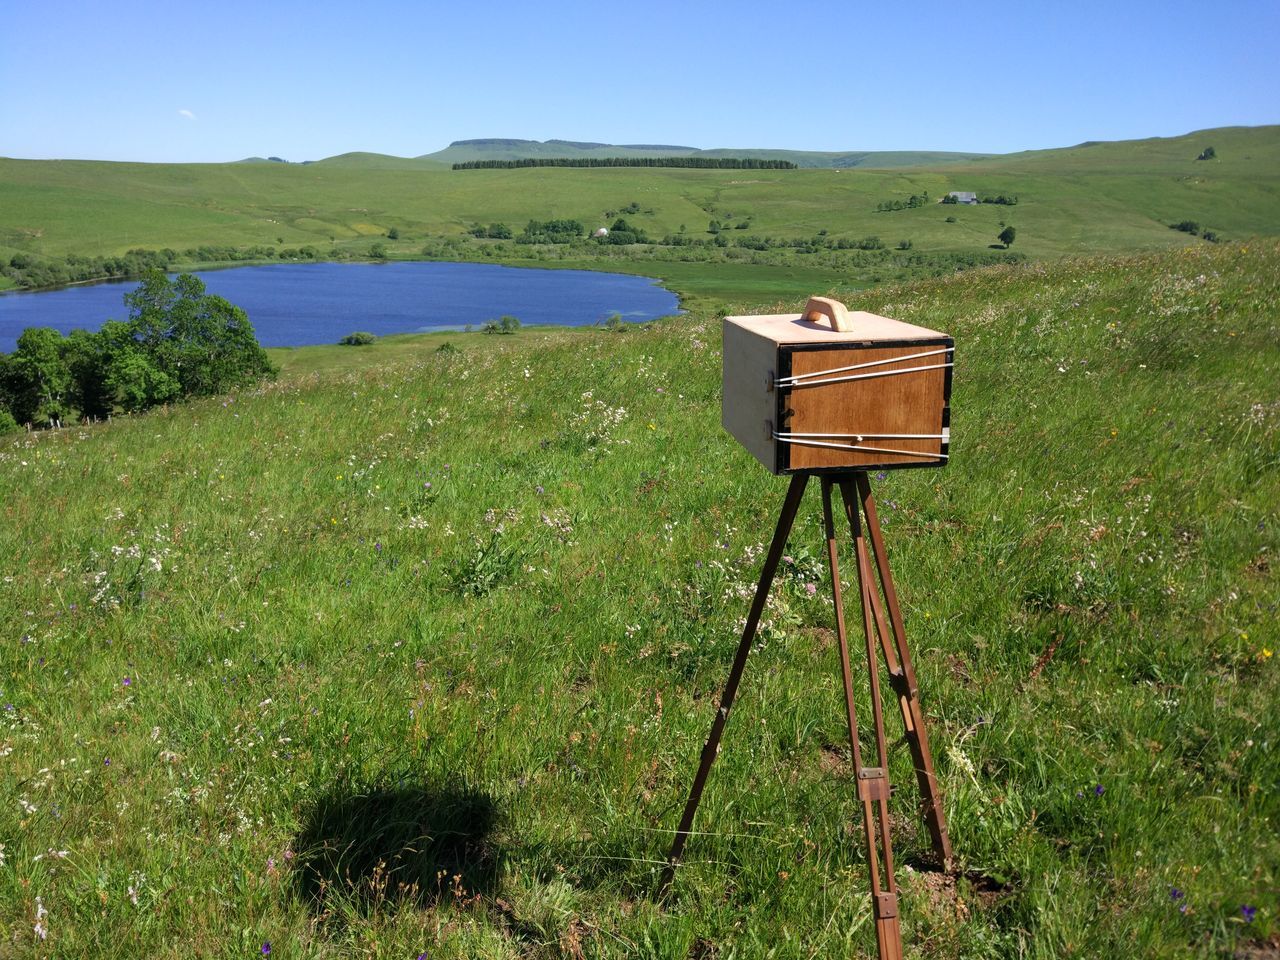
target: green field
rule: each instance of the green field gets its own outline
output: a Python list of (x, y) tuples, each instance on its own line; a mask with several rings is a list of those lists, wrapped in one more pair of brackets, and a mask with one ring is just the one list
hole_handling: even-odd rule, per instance
[[(371, 347), (279, 351), (277, 383), (95, 426), (8, 436), (0, 450), (0, 954), (38, 957), (271, 957), (794, 958), (872, 955), (874, 936), (822, 566), (820, 508), (810, 493), (669, 903), (652, 896), (784, 489), (721, 431), (718, 317), (700, 312), (622, 332), (565, 329), (387, 339)], [(1275, 568), (1280, 525), (1280, 245), (1269, 240), (999, 267), (861, 292), (858, 305), (951, 333), (957, 341), (951, 465), (875, 480), (962, 875), (924, 871), (907, 750), (893, 747), (895, 830), (907, 955), (920, 958), (1269, 957), (1280, 934), (1280, 666)], [(316, 221), (375, 203), (376, 184), (310, 168), (167, 168), (168, 191), (155, 190), (156, 169), (5, 162), (1, 208), (11, 231), (41, 210), (64, 210), (25, 242), (63, 249), (206, 241), (205, 228), (254, 242), (276, 230), (311, 236), (280, 204), (290, 197)], [(440, 174), (423, 191), (468, 199), (445, 210), (390, 174), (376, 181), (405, 195), (358, 214), (363, 224), (445, 227), (518, 209), (471, 174)], [(554, 187), (567, 172), (598, 193), (561, 209), (568, 216), (654, 186), (656, 217), (684, 218), (680, 189), (704, 196), (713, 175), (627, 173), (624, 180), (554, 169), (510, 176), (510, 183)], [(1135, 182), (1167, 185), (1142, 228), (1130, 203), (1099, 204), (1155, 246), (1187, 242), (1159, 224), (1198, 189), (1137, 172)], [(759, 219), (821, 218), (818, 208), (780, 188)], [(799, 171), (851, 191), (850, 230), (866, 230), (855, 174)], [(1036, 208), (1029, 160), (1017, 217)], [(1214, 133), (1227, 170), (1230, 140)]]
[[(453, 256), (467, 259), (542, 260), (564, 256), (602, 267), (631, 259), (674, 285), (718, 272), (674, 264), (708, 259), (735, 264), (713, 296), (803, 294), (814, 274), (855, 287), (951, 268), (946, 257), (991, 256), (996, 236), (1007, 222), (1019, 231), (1012, 252), (1037, 259), (1104, 251), (1157, 250), (1205, 243), (1168, 225), (1190, 219), (1227, 240), (1280, 233), (1280, 127), (1214, 129), (1177, 138), (1097, 144), (930, 166), (776, 171), (649, 169), (539, 169), (454, 171), (423, 161), (354, 154), (310, 164), (248, 163), (177, 165), (60, 161), (0, 160), (0, 261), (14, 256), (119, 255), (132, 248), (183, 250), (205, 244), (317, 248), (321, 257), (367, 257), (372, 241), (383, 242), (390, 257)], [(543, 249), (471, 240), (465, 232), (476, 224), (505, 223), (518, 232), (529, 219), (574, 218), (593, 229), (633, 202), (641, 210), (627, 219), (656, 239), (681, 232), (708, 241), (710, 220), (726, 223), (726, 250), (658, 247)], [(930, 263), (903, 266), (892, 252), (885, 268), (848, 255), (778, 251), (759, 253), (733, 245), (746, 238), (814, 239), (820, 235), (832, 241), (879, 237), (890, 250), (910, 240), (911, 256)], [(925, 193), (935, 201), (951, 190), (1018, 196), (1017, 206), (928, 204), (912, 209), (877, 213), (878, 204)], [(779, 268), (808, 273), (794, 284), (773, 274)], [(1216, 148), (1215, 160), (1194, 159), (1207, 145)], [(456, 244), (450, 254), (439, 253), (445, 240)]]

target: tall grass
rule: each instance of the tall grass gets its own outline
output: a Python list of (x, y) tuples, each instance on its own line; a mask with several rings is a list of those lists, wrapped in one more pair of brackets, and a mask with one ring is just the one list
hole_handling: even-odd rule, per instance
[[(522, 331), (515, 336), (386, 341), (328, 371), (301, 350), (276, 385), (98, 426), (7, 438), (0, 451), (0, 941), (13, 956), (114, 957), (316, 957), (821, 957), (874, 951), (856, 799), (845, 757), (816, 499), (806, 500), (670, 904), (651, 898), (784, 488), (718, 429), (720, 360), (717, 318), (693, 315), (627, 331)], [(856, 306), (951, 332), (957, 342), (952, 466), (874, 480), (964, 876), (949, 879), (904, 866), (904, 936), (917, 957), (1216, 956), (1278, 934), (1276, 556), (1280, 541), (1280, 247), (1269, 243), (994, 269), (862, 294)], [(897, 848), (908, 865), (929, 849), (914, 819), (908, 751), (893, 749)]]

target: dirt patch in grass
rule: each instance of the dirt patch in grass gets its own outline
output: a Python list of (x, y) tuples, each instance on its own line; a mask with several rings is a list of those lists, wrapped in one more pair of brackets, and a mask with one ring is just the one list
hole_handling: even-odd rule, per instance
[(834, 630), (824, 627), (811, 626), (803, 629), (800, 634), (812, 644), (817, 651), (824, 652), (831, 649), (835, 646), (837, 638)]
[(1238, 944), (1232, 955), (1233, 960), (1280, 960), (1280, 935), (1274, 935), (1265, 940), (1248, 940)]
[(851, 766), (847, 748), (839, 745), (831, 744), (823, 744), (820, 750), (819, 759), (819, 768), (825, 774), (846, 775), (850, 772)]
[(977, 871), (961, 873), (941, 871), (927, 864), (909, 864), (904, 871), (904, 881), (914, 889), (922, 892), (931, 912), (939, 915), (952, 916), (961, 921), (967, 920), (975, 910), (984, 912), (990, 910), (1011, 893), (1009, 887)]

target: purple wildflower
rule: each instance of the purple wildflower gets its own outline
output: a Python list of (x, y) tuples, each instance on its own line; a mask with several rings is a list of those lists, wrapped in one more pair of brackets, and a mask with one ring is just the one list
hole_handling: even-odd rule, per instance
[(1176, 887), (1170, 888), (1170, 896), (1171, 900), (1176, 901), (1181, 900), (1185, 895), (1183, 891)]
[(1242, 905), (1240, 911), (1245, 923), (1252, 924), (1255, 918), (1257, 908), (1250, 905)]
[(265, 941), (262, 945), (261, 952), (264, 955), (268, 955), (272, 952), (271, 949), (271, 945), (269, 941)]
[(122, 685), (127, 687), (130, 686), (132, 682), (130, 677), (127, 676), (122, 679)]
[(1095, 786), (1094, 791), (1095, 796), (1099, 796), (1103, 795), (1104, 791), (1103, 785), (1099, 784)]

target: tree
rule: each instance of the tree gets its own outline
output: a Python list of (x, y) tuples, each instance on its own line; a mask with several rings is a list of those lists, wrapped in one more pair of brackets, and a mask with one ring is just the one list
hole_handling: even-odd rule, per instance
[(394, 240), (398, 240), (400, 235), (398, 228), (392, 227), (387, 231), (387, 235), (388, 239)]
[(125, 412), (138, 412), (168, 401), (178, 395), (179, 385), (168, 373), (155, 367), (144, 355), (134, 349), (115, 355), (106, 368), (103, 382), (106, 390)]
[(641, 228), (630, 225), (625, 219), (619, 217), (613, 222), (603, 240), (606, 244), (623, 245), (635, 243), (648, 243), (648, 237)]
[(157, 370), (176, 380), (181, 396), (208, 396), (274, 376), (275, 370), (257, 340), (245, 312), (219, 296), (205, 294), (204, 282), (186, 273), (171, 281), (159, 270), (148, 273), (139, 288), (124, 297), (130, 310), (129, 333), (139, 352)]
[(85, 417), (105, 417), (114, 409), (114, 397), (106, 386), (104, 371), (106, 357), (102, 348), (104, 339), (101, 335), (78, 329), (71, 331), (61, 346), (62, 355), (71, 375), (71, 384), (69, 390), (69, 402)]
[(1005, 248), (1009, 248), (1016, 238), (1016, 228), (1012, 226), (1007, 226), (1000, 233), (997, 238), (1000, 242), (1004, 244)]
[(69, 403), (67, 394), (71, 385), (71, 373), (62, 355), (62, 336), (55, 328), (33, 328), (25, 329), (18, 339), (16, 351), (7, 358), (4, 371), (4, 391), (7, 404), (17, 422), (51, 422), (63, 418)]
[(1201, 161), (1213, 159), (1216, 157), (1216, 152), (1214, 146), (1207, 146), (1198, 156), (1196, 159)]

